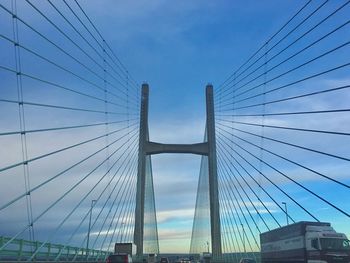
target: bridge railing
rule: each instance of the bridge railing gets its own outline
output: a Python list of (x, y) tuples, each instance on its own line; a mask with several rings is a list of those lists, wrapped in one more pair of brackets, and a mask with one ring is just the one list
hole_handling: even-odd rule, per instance
[[(6, 248), (0, 251), (0, 261), (15, 260), (19, 261), (24, 260), (28, 258), (32, 255), (33, 251), (35, 251), (42, 245), (42, 247), (36, 255), (35, 259), (42, 261), (50, 261), (54, 260), (63, 261), (86, 261), (86, 257), (88, 256), (90, 261), (95, 261), (96, 258), (103, 260), (110, 254), (110, 252), (83, 248), (71, 246), (65, 246), (60, 244), (48, 243), (43, 244), (43, 242), (35, 241), (31, 241), (23, 239), (15, 239)], [(12, 238), (8, 237), (0, 236), (0, 247)]]

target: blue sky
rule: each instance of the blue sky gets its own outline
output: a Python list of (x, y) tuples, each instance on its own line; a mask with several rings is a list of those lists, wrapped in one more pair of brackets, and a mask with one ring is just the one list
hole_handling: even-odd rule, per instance
[[(289, 0), (243, 1), (165, 1), (161, 0), (119, 1), (112, 0), (84, 1), (79, 2), (107, 41), (138, 83), (147, 82), (150, 86), (150, 101), (149, 118), (150, 140), (172, 143), (189, 143), (203, 141), (205, 122), (205, 84), (210, 83), (217, 87), (293, 15), (306, 2)], [(191, 155), (169, 155), (152, 156), (157, 216), (159, 224), (160, 248), (163, 252), (187, 252), (189, 248), (200, 163), (200, 157)], [(39, 114), (31, 109), (27, 115), (28, 128), (37, 128), (46, 122), (52, 125), (72, 125), (79, 120), (89, 123), (100, 120), (98, 116), (73, 115), (51, 111)], [(48, 103), (59, 103), (63, 100), (68, 103), (89, 107), (89, 101), (79, 101), (78, 95), (65, 96), (62, 92), (49, 90), (43, 85), (27, 80), (25, 94), (26, 100), (35, 100), (39, 98)], [(337, 130), (349, 130), (349, 117), (339, 115), (339, 119), (335, 120), (291, 118), (287, 120), (276, 118), (269, 120), (271, 124), (325, 128), (332, 127)], [(90, 133), (67, 133), (60, 134), (60, 139), (47, 145), (42, 141), (51, 140), (52, 136), (42, 137), (31, 137), (30, 154), (34, 156), (69, 143), (77, 138), (89, 138)], [(349, 181), (348, 172), (349, 164), (331, 163), (326, 157), (321, 165), (310, 156), (296, 151), (294, 157), (339, 178)], [(319, 143), (318, 139), (288, 134), (280, 135), (273, 132), (265, 134), (283, 139), (293, 136), (298, 141), (327, 150), (332, 142), (337, 146), (329, 151), (349, 156), (348, 144), (345, 140), (319, 139), (324, 143)], [(18, 12), (30, 22), (69, 50), (75, 50), (71, 45), (66, 45), (62, 37), (38, 16), (33, 14), (33, 9), (24, 2), (19, 4)], [(72, 77), (57, 75), (55, 70), (49, 66), (43, 69), (41, 65), (23, 51), (23, 67), (33, 73), (41, 72), (43, 76), (82, 88), (82, 84)], [(270, 109), (284, 110), (309, 107), (315, 109), (342, 105), (346, 107), (349, 94), (344, 92), (341, 96), (325, 97), (310, 102), (306, 100), (299, 104), (287, 105)], [(65, 63), (65, 58), (52, 48), (39, 41), (34, 35), (23, 30), (20, 35), (23, 42), (60, 62)], [(300, 86), (306, 91), (311, 91), (318, 87), (330, 87), (349, 84), (348, 70), (327, 78), (316, 80), (309, 86)], [(300, 174), (300, 170), (285, 165), (284, 169), (304, 181), (320, 193), (324, 192), (326, 183), (320, 182), (310, 175)], [(6, 125), (1, 126), (4, 131), (16, 130), (17, 110), (7, 105), (2, 107), (8, 113), (0, 115)], [(14, 84), (14, 78), (8, 74), (2, 74), (4, 98), (11, 99), (16, 98), (16, 94), (10, 83)], [(338, 195), (329, 190), (329, 198), (349, 210), (348, 204), (344, 202), (348, 192), (334, 188)], [(2, 166), (10, 164), (21, 155), (17, 144), (12, 153), (2, 152)], [(305, 195), (298, 188), (290, 186), (285, 180), (280, 179), (280, 183), (301, 200), (314, 200)], [(0, 23), (4, 25), (2, 33), (11, 37), (11, 20), (1, 9)], [(1, 53), (2, 65), (14, 66), (13, 55), (6, 51)], [(47, 3), (34, 1), (49, 16), (58, 17)], [(327, 208), (311, 201), (310, 209), (317, 210), (318, 205), (323, 219), (328, 219)], [(290, 210), (300, 221), (306, 217), (291, 203)], [(341, 216), (334, 219), (340, 229), (350, 235)], [(345, 51), (330, 62), (335, 63), (349, 58)], [(59, 165), (53, 164), (52, 167), (43, 166), (46, 172), (59, 171)], [(268, 204), (280, 219), (285, 216), (272, 204)], [(324, 13), (335, 8), (338, 4), (333, 2), (324, 7)], [(337, 40), (330, 40), (325, 47), (331, 46), (338, 41), (347, 39), (345, 34)], [(272, 149), (278, 149), (281, 153), (290, 154), (289, 150), (271, 144)], [(2, 40), (0, 50), (10, 50), (11, 46)], [(1, 146), (15, 145), (13, 141), (1, 140)], [(327, 62), (311, 68), (317, 70), (327, 67)], [(67, 11), (63, 3), (58, 1), (57, 6)], [(346, 16), (343, 12), (338, 20), (345, 20)], [(99, 96), (100, 92), (90, 90), (94, 95)], [(62, 156), (63, 162), (70, 159), (66, 156)], [(83, 74), (87, 72), (71, 66)], [(5, 6), (10, 7), (10, 2), (5, 0)], [(331, 23), (322, 30), (333, 27)], [(271, 193), (278, 193), (266, 186)], [(292, 90), (283, 96), (294, 94)], [(33, 181), (41, 182), (40, 176)], [(321, 2), (315, 1), (314, 7)], [(32, 167), (38, 171), (41, 167)], [(337, 169), (330, 169), (333, 164)], [(130, 110), (134, 115), (138, 112)], [(82, 170), (88, 170), (89, 165)], [(303, 75), (298, 73), (295, 77)]]
[[(130, 67), (139, 79), (150, 83), (150, 135), (153, 140), (173, 142), (187, 142), (202, 141), (204, 126), (204, 86), (209, 82), (217, 86), (235, 69), (241, 64), (292, 16), (304, 3), (303, 1), (204, 1), (171, 2), (158, 1), (150, 3), (134, 2), (116, 7), (116, 17), (112, 9), (102, 8), (95, 10), (96, 15), (104, 16), (110, 26), (123, 34), (111, 34), (109, 28), (100, 27), (110, 39), (115, 39), (116, 49), (129, 63)], [(163, 215), (161, 211), (169, 209), (180, 202), (181, 206), (177, 206), (176, 220), (163, 224), (160, 219), (159, 230), (162, 238), (168, 227), (180, 229), (179, 235), (185, 230), (190, 234), (191, 222), (191, 213), (181, 210), (185, 208), (192, 210), (199, 164), (199, 157), (165, 155), (153, 157), (156, 198), (159, 216)], [(287, 184), (287, 189), (300, 198), (311, 198), (297, 188)], [(329, 197), (340, 204), (347, 206), (341, 199), (346, 196), (346, 191), (341, 191), (333, 198), (330, 191)], [(299, 211), (292, 203), (289, 208), (299, 220), (310, 219)], [(170, 178), (182, 176), (180, 186), (176, 185), (174, 194), (172, 195)], [(161, 239), (160, 246), (165, 249), (168, 245), (181, 244), (176, 240), (169, 241)], [(323, 182), (317, 186), (312, 181), (308, 187), (314, 186), (321, 194), (325, 186)], [(330, 173), (343, 178), (348, 176), (342, 173), (325, 168)], [(271, 123), (292, 124), (293, 120), (286, 122), (282, 120), (271, 120)], [(285, 167), (288, 171), (297, 176), (300, 170)], [(325, 6), (325, 12), (332, 11), (336, 3)], [(283, 218), (283, 214), (272, 204), (271, 205), (279, 217)], [(341, 129), (349, 127), (347, 119), (343, 126), (336, 127)], [(182, 203), (181, 195), (187, 196), (185, 203)], [(180, 214), (187, 214), (187, 218), (178, 218)], [(325, 213), (322, 219), (327, 220), (329, 213)], [(322, 107), (314, 101), (314, 108)], [(181, 132), (171, 133), (175, 129), (181, 129)], [(325, 105), (329, 103), (322, 100), (320, 105)], [(162, 180), (169, 182), (162, 187)], [(319, 127), (325, 127), (323, 119)], [(339, 103), (339, 99), (335, 95), (334, 99)], [(298, 175), (306, 180), (306, 175)], [(292, 104), (295, 110), (299, 105)], [(306, 155), (300, 154), (300, 160)], [(313, 6), (320, 5), (316, 1)], [(301, 124), (296, 117), (295, 122)], [(320, 80), (323, 86), (325, 80)], [(274, 194), (273, 189), (267, 188)], [(168, 193), (163, 198), (164, 192)], [(281, 138), (287, 138), (284, 134)]]
[[(150, 122), (154, 117), (171, 118), (171, 114), (193, 114), (194, 119), (204, 114), (204, 86), (209, 82), (219, 84), (236, 66), (240, 64), (269, 36), (300, 6), (300, 2), (290, 1), (268, 1), (263, 3), (259, 1), (242, 2), (238, 1), (185, 1), (177, 2), (155, 1), (139, 1), (133, 2), (101, 5), (95, 6), (86, 2), (86, 9), (92, 8), (96, 23), (106, 37), (112, 41), (116, 51), (127, 64), (139, 81), (148, 81), (151, 87), (150, 108)], [(161, 111), (165, 106), (171, 109), (167, 113)], [(282, 17), (277, 10), (286, 15)], [(108, 10), (104, 6), (111, 6)], [(198, 105), (194, 109), (193, 104)]]

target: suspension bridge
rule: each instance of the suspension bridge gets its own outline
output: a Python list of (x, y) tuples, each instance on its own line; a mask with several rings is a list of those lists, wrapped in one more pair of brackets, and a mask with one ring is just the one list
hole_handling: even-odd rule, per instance
[(203, 141), (190, 144), (168, 144), (150, 140), (148, 118), (149, 99), (152, 95), (152, 83), (139, 83), (130, 73), (79, 1), (59, 1), (8, 0), (0, 2), (0, 76), (1, 80), (0, 93), (0, 262), (20, 261), (103, 262), (114, 250), (114, 243), (135, 243), (137, 251), (134, 261), (141, 262), (147, 254), (161, 254), (168, 251), (160, 251), (157, 222), (156, 200), (152, 170), (152, 155), (165, 153), (194, 154), (201, 156), (190, 246), (184, 253), (197, 259), (204, 252), (211, 252), (212, 262), (239, 262), (243, 257), (260, 261), (260, 234), (298, 221), (330, 222), (333, 227), (349, 236), (350, 140), (350, 78), (350, 1), (304, 1), (296, 12), (242, 64), (220, 83), (213, 83), (201, 88), (206, 98), (205, 126), (203, 130)]

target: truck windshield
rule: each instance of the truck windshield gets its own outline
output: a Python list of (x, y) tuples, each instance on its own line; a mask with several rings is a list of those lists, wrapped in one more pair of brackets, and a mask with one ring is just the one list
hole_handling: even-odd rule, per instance
[(328, 249), (345, 250), (350, 250), (350, 245), (349, 240), (344, 239), (328, 238), (321, 238), (320, 241), (322, 250), (323, 249)]

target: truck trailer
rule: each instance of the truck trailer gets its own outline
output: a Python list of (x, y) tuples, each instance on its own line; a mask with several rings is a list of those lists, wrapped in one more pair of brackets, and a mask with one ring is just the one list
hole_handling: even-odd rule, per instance
[(132, 243), (115, 243), (115, 247), (114, 252), (116, 254), (127, 254), (131, 256), (134, 256), (136, 253), (136, 245)]
[(333, 228), (330, 223), (322, 222), (310, 222), (302, 221), (282, 227), (260, 234), (261, 254), (261, 263), (300, 263), (350, 263), (350, 244), (345, 234), (336, 232)]

